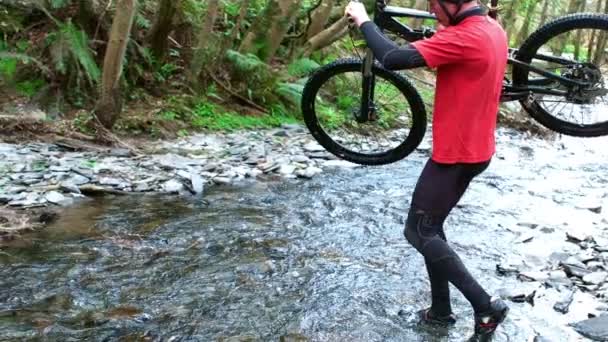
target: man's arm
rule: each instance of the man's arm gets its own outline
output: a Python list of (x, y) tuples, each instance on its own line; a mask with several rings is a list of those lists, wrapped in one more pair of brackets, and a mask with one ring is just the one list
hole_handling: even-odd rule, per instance
[(360, 27), (368, 46), (373, 52), (377, 60), (386, 68), (392, 70), (413, 68), (427, 66), (423, 57), (415, 47), (408, 44), (402, 47), (400, 47), (383, 35), (380, 31), (377, 25), (370, 21), (365, 21)]

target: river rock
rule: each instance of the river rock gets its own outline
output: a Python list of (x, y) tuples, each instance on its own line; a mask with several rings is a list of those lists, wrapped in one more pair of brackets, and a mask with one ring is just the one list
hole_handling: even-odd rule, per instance
[(60, 185), (60, 190), (65, 191), (63, 192), (71, 193), (80, 194), (81, 192), (79, 188), (75, 184), (68, 182), (62, 182)]
[(519, 273), (518, 277), (523, 280), (534, 281), (544, 281), (549, 279), (549, 276), (547, 272), (539, 271), (529, 271), (527, 272), (523, 272)]
[(64, 196), (60, 193), (56, 191), (52, 191), (45, 194), (45, 199), (49, 202), (55, 204), (60, 204), (66, 200), (66, 197)]
[(170, 193), (178, 193), (184, 189), (182, 188), (184, 188), (182, 183), (174, 179), (172, 179), (164, 183), (162, 187), (163, 191)]
[(204, 182), (204, 180), (201, 176), (195, 173), (191, 173), (191, 181), (192, 189), (195, 194), (199, 194), (203, 193), (205, 180)]
[(303, 146), (303, 150), (307, 152), (321, 152), (325, 151), (325, 149), (315, 141), (312, 141)]
[(305, 169), (301, 169), (296, 171), (296, 175), (299, 177), (306, 178), (312, 178), (316, 175), (322, 172), (322, 169), (312, 166), (310, 166)]
[(580, 334), (586, 337), (596, 341), (608, 341), (608, 316), (602, 316), (593, 318), (579, 322), (571, 324), (576, 331)]
[(573, 300), (575, 291), (568, 291), (570, 292), (566, 293), (562, 299), (554, 304), (553, 309), (558, 312), (565, 314), (569, 312), (569, 308)]
[(608, 273), (606, 272), (594, 272), (586, 275), (582, 278), (584, 282), (590, 284), (594, 285), (598, 285), (604, 282), (608, 277)]

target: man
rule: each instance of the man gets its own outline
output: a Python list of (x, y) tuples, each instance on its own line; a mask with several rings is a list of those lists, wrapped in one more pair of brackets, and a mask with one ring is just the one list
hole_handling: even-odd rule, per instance
[(481, 339), (492, 336), (497, 327), (507, 316), (508, 306), (501, 299), (492, 299), (470, 274), (460, 259), (447, 243), (443, 228), (443, 224), (450, 211), (459, 201), (472, 179), (487, 168), (495, 151), (495, 130), (502, 83), (507, 62), (508, 49), (505, 31), (477, 5), (477, 1), (465, 0), (430, 0), (430, 9), (436, 16), (440, 25), (438, 31), (433, 37), (400, 47), (385, 37), (370, 19), (361, 3), (352, 1), (346, 8), (346, 13), (360, 29), (379, 62), (388, 69), (402, 69), (426, 66), (437, 69), (437, 79), (433, 118), (433, 151), (419, 178), (414, 191), (404, 233), (406, 238), (424, 257), (431, 285), (432, 303), (430, 308), (420, 311), (421, 320), (426, 323), (445, 324), (455, 324), (455, 319), (451, 308), (448, 282), (452, 283), (468, 299), (475, 311), (475, 336)]

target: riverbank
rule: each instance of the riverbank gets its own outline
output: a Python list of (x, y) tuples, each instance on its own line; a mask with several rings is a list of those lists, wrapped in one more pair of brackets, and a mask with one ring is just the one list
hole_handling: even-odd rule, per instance
[[(202, 195), (194, 195), (186, 186), (188, 178), (179, 178), (183, 195), (112, 195), (67, 206), (49, 227), (14, 241), (5, 241), (1, 251), (3, 287), (0, 314), (6, 324), (8, 337), (44, 336), (52, 339), (137, 336), (178, 337), (196, 336), (202, 340), (234, 339), (273, 340), (297, 336), (304, 340), (442, 340), (436, 331), (422, 331), (415, 322), (415, 312), (428, 300), (428, 284), (422, 260), (402, 236), (405, 213), (415, 181), (430, 153), (428, 141), (404, 161), (381, 167), (332, 167), (337, 161), (313, 158), (322, 172), (310, 179), (285, 177), (276, 170), (229, 184), (204, 185)], [(449, 242), (491, 294), (509, 300), (510, 314), (495, 341), (605, 341), (608, 312), (608, 211), (606, 138), (582, 139), (563, 137), (540, 139), (507, 128), (497, 131), (497, 154), (488, 169), (474, 183), (445, 223)], [(153, 144), (147, 147), (187, 159), (189, 150), (216, 147), (235, 152), (250, 136), (243, 132), (224, 140), (212, 134)], [(283, 147), (282, 156), (296, 147), (297, 127), (258, 133), (258, 144), (269, 151)], [(454, 309), (460, 320), (448, 333), (448, 340), (461, 340), (471, 332), (471, 310), (466, 300), (454, 290)], [(161, 167), (147, 173), (166, 173)], [(56, 159), (75, 152), (61, 152)]]

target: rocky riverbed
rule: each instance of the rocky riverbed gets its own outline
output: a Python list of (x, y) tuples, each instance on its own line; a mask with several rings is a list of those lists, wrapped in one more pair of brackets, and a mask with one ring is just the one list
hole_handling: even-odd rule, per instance
[[(398, 163), (380, 168), (363, 168), (334, 158), (317, 145), (302, 126), (287, 126), (279, 129), (193, 136), (178, 141), (150, 143), (141, 156), (119, 149), (88, 151), (76, 151), (62, 144), (29, 143), (24, 145), (0, 144), (0, 203), (10, 212), (43, 210), (34, 223), (39, 226), (55, 221), (57, 227), (63, 226), (61, 215), (93, 195), (172, 194), (180, 200), (194, 199), (197, 203), (222, 201), (221, 189), (247, 184), (294, 183), (287, 193), (260, 194), (244, 192), (244, 197), (230, 197), (237, 213), (246, 219), (252, 215), (241, 213), (239, 206), (252, 202), (252, 212), (267, 204), (255, 220), (266, 220), (277, 205), (292, 213), (283, 225), (306, 228), (299, 241), (326, 224), (328, 236), (318, 235), (301, 251), (294, 251), (296, 256), (319, 243), (321, 261), (329, 258), (325, 249), (332, 239), (341, 240), (341, 224), (355, 217), (363, 228), (361, 239), (342, 246), (344, 253), (351, 254), (350, 248), (369, 240), (388, 245), (387, 255), (361, 256), (383, 266), (389, 278), (402, 271), (393, 259), (412, 250), (399, 237), (410, 190), (430, 149), (426, 140), (413, 155)], [(448, 238), (455, 238), (456, 249), (479, 266), (474, 268), (491, 273), (488, 286), (494, 293), (512, 301), (515, 309), (511, 321), (505, 328), (511, 340), (564, 341), (589, 339), (608, 341), (608, 153), (604, 148), (607, 139), (586, 140), (561, 137), (543, 140), (502, 128), (498, 135), (498, 152), (490, 168), (479, 178), (448, 221)], [(28, 227), (27, 221), (18, 225), (7, 218), (0, 220), (0, 238), (9, 268), (17, 275), (30, 264), (14, 264), (16, 250), (9, 240), (18, 228)], [(155, 260), (167, 255), (155, 245), (165, 240), (152, 236), (144, 241), (148, 247), (128, 252), (145, 254), (145, 265), (153, 265)], [(6, 290), (0, 294), (1, 302), (10, 303), (0, 307), (0, 320), (20, 310), (17, 304), (28, 300)], [(330, 333), (321, 326), (307, 326), (303, 317), (297, 336), (314, 340)], [(233, 257), (226, 252), (232, 241), (222, 241), (205, 249), (220, 263)], [(292, 259), (285, 257), (262, 262), (271, 271), (260, 271), (263, 277), (294, 266), (280, 265)], [(328, 278), (334, 271), (324, 274), (322, 269), (304, 267), (284, 274), (290, 277), (295, 273)], [(358, 217), (361, 203), (351, 202), (364, 193), (363, 204), (379, 214), (370, 227), (368, 214)], [(178, 251), (182, 242), (191, 247), (197, 244), (175, 230), (176, 236), (168, 239)], [(379, 299), (390, 307), (400, 301), (389, 294), (411, 291), (398, 287), (388, 290), (388, 297)], [(105, 241), (85, 239), (81, 242), (99, 253)], [(386, 310), (376, 316), (378, 326), (396, 318)], [(365, 271), (371, 261), (365, 261), (353, 276), (373, 276)], [(387, 226), (396, 238), (387, 240), (386, 234), (372, 227)], [(241, 276), (257, 278), (259, 272), (244, 267)], [(249, 223), (243, 223), (244, 234), (256, 234), (257, 229), (271, 229), (263, 225), (249, 232)], [(352, 268), (352, 262), (339, 261), (339, 267)], [(217, 236), (218, 241), (231, 236), (229, 230)], [(353, 249), (350, 259), (358, 260), (360, 251)], [(200, 239), (211, 241), (213, 233), (209, 232)], [(120, 215), (123, 204), (118, 204), (114, 215)], [(472, 223), (476, 230), (472, 232), (463, 229)], [(375, 285), (369, 284), (370, 295), (375, 295)], [(463, 326), (455, 330), (460, 334), (467, 331)], [(277, 237), (276, 243), (293, 237)], [(224, 210), (199, 208), (203, 212)], [(265, 234), (283, 234), (273, 229)], [(297, 283), (280, 285), (297, 288)], [(125, 229), (132, 224), (125, 218)], [(181, 266), (166, 264), (171, 269)], [(79, 273), (87, 270), (76, 266)], [(348, 184), (356, 189), (350, 192)], [(244, 292), (239, 298), (248, 298)], [(109, 202), (126, 202), (118, 199)]]

